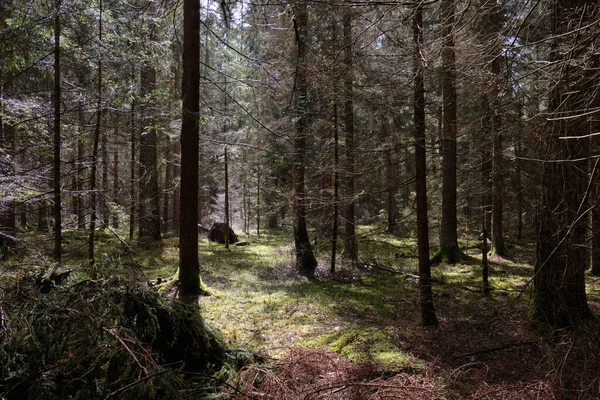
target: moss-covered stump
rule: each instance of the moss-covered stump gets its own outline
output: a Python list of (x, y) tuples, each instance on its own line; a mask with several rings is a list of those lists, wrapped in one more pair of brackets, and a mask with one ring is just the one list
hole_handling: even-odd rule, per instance
[(49, 290), (45, 279), (20, 275), (11, 283), (4, 282), (0, 305), (1, 324), (0, 333), (0, 399), (43, 399), (152, 398), (171, 399), (190, 398), (192, 390), (198, 396), (198, 386), (209, 387), (205, 382), (201, 385), (188, 377), (203, 376), (210, 380), (211, 375), (222, 369), (226, 361), (234, 356), (226, 348), (220, 334), (205, 323), (198, 309), (169, 299), (148, 288), (137, 286), (116, 278), (105, 280), (86, 280), (73, 284), (55, 285)]

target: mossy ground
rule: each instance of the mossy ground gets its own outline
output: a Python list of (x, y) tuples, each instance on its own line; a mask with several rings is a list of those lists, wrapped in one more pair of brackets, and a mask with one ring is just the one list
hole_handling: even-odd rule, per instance
[[(369, 233), (365, 227), (359, 242), (360, 262), (358, 269), (340, 264), (335, 275), (329, 274), (330, 250), (326, 242), (318, 243), (316, 255), (319, 261), (316, 280), (312, 281), (297, 276), (294, 268), (292, 235), (282, 231), (265, 232), (260, 235), (240, 236), (240, 240), (249, 242), (249, 246), (225, 248), (200, 236), (199, 251), (202, 278), (212, 295), (200, 298), (202, 315), (212, 325), (220, 329), (232, 345), (241, 346), (275, 357), (283, 357), (292, 347), (301, 346), (326, 348), (357, 362), (376, 362), (383, 371), (435, 371), (450, 397), (462, 397), (481, 389), (481, 385), (542, 380), (551, 371), (550, 358), (537, 347), (520, 346), (478, 355), (479, 350), (505, 344), (540, 341), (539, 327), (528, 319), (532, 283), (534, 248), (532, 243), (510, 244), (509, 249), (512, 259), (490, 256), (490, 297), (482, 294), (480, 242), (473, 240), (460, 245), (468, 258), (455, 264), (439, 263), (432, 267), (434, 301), (440, 325), (437, 329), (419, 327), (418, 273), (415, 241), (386, 234)], [(155, 283), (158, 278), (165, 282), (176, 276), (178, 253), (176, 236), (165, 237), (162, 244), (149, 247), (132, 246), (132, 251), (127, 250), (112, 234), (99, 235), (96, 259), (102, 272)], [(89, 268), (85, 262), (85, 236), (68, 231), (65, 235), (65, 267), (88, 274)], [(597, 313), (600, 301), (600, 279), (589, 276), (587, 288), (591, 306)], [(4, 270), (5, 275), (22, 267), (27, 258), (32, 269), (35, 257), (15, 256)], [(24, 240), (44, 244), (41, 234), (30, 234)], [(468, 375), (461, 372), (467, 363), (474, 363)], [(48, 267), (38, 260), (37, 268)], [(471, 351), (476, 355), (462, 358)]]

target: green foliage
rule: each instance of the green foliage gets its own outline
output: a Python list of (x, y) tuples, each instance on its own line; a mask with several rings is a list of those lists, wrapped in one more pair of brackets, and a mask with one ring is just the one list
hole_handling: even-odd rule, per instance
[(235, 355), (228, 355), (221, 335), (205, 323), (198, 310), (191, 306), (170, 300), (149, 289), (143, 288), (118, 278), (103, 280), (84, 280), (74, 284), (59, 285), (55, 276), (25, 275), (19, 273), (4, 293), (2, 301), (3, 328), (0, 332), (0, 340), (3, 344), (0, 354), (0, 393), (5, 399), (24, 399), (33, 398), (55, 399), (70, 398), (77, 399), (104, 398), (121, 392), (127, 398), (187, 398), (185, 392), (196, 383), (184, 378), (183, 371), (208, 377), (220, 370), (228, 358), (235, 359)]

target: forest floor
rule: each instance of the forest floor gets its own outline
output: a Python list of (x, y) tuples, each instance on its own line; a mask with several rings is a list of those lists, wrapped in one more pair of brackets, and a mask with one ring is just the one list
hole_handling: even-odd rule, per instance
[[(209, 323), (222, 331), (231, 346), (247, 348), (267, 358), (265, 366), (250, 366), (232, 382), (232, 395), (240, 398), (309, 399), (508, 399), (599, 398), (600, 345), (597, 323), (576, 331), (558, 332), (545, 329), (527, 318), (531, 297), (534, 248), (530, 243), (511, 244), (509, 258), (490, 257), (491, 296), (483, 296), (481, 288), (481, 242), (462, 242), (461, 246), (471, 259), (456, 265), (437, 264), (433, 267), (434, 297), (439, 326), (430, 328), (419, 327), (416, 241), (383, 234), (365, 234), (359, 245), (361, 257), (359, 267), (352, 267), (340, 262), (334, 275), (329, 272), (330, 250), (326, 244), (319, 244), (317, 255), (319, 262), (316, 280), (310, 281), (295, 274), (291, 234), (283, 232), (268, 232), (258, 235), (240, 237), (250, 245), (229, 248), (200, 239), (201, 275), (211, 294), (200, 299), (202, 314)], [(177, 237), (167, 237), (161, 245), (128, 253), (118, 250), (119, 243), (107, 233), (98, 237), (99, 266), (104, 272), (124, 275), (153, 284), (171, 279), (176, 273), (178, 252)], [(68, 250), (65, 259), (82, 258), (86, 247), (84, 236), (73, 235), (65, 240)], [(587, 277), (588, 301), (597, 316), (600, 312), (600, 278)]]
[[(458, 265), (439, 264), (433, 267), (434, 293), (439, 326), (435, 328), (419, 327), (418, 272), (415, 241), (384, 234), (370, 235), (360, 243), (361, 264), (357, 269), (341, 262), (335, 274), (329, 273), (330, 251), (326, 244), (318, 249), (319, 266), (316, 281), (309, 281), (295, 274), (291, 236), (283, 232), (271, 232), (240, 239), (250, 242), (250, 246), (226, 248), (201, 240), (202, 276), (212, 295), (201, 300), (203, 314), (210, 323), (222, 330), (232, 345), (246, 347), (272, 358), (271, 369), (242, 375), (245, 393), (260, 393), (263, 398), (309, 399), (324, 398), (416, 398), (522, 399), (527, 398), (598, 398), (599, 341), (591, 336), (597, 329), (586, 330), (586, 334), (546, 331), (528, 318), (535, 247), (530, 243), (511, 245), (509, 258), (490, 257), (492, 295), (484, 296), (481, 289), (481, 243), (476, 241), (460, 243), (471, 259)], [(156, 256), (156, 264), (144, 259), (148, 277), (173, 275), (174, 242), (168, 240)], [(600, 279), (588, 277), (589, 302), (597, 315), (600, 309)]]

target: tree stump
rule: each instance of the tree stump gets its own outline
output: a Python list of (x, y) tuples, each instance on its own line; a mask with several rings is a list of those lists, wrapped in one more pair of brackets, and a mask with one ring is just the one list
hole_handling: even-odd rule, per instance
[(213, 242), (216, 242), (221, 244), (225, 244), (227, 239), (227, 233), (229, 236), (229, 244), (234, 244), (238, 241), (238, 237), (230, 227), (229, 228), (223, 223), (213, 223), (213, 224), (208, 233), (208, 239)]

